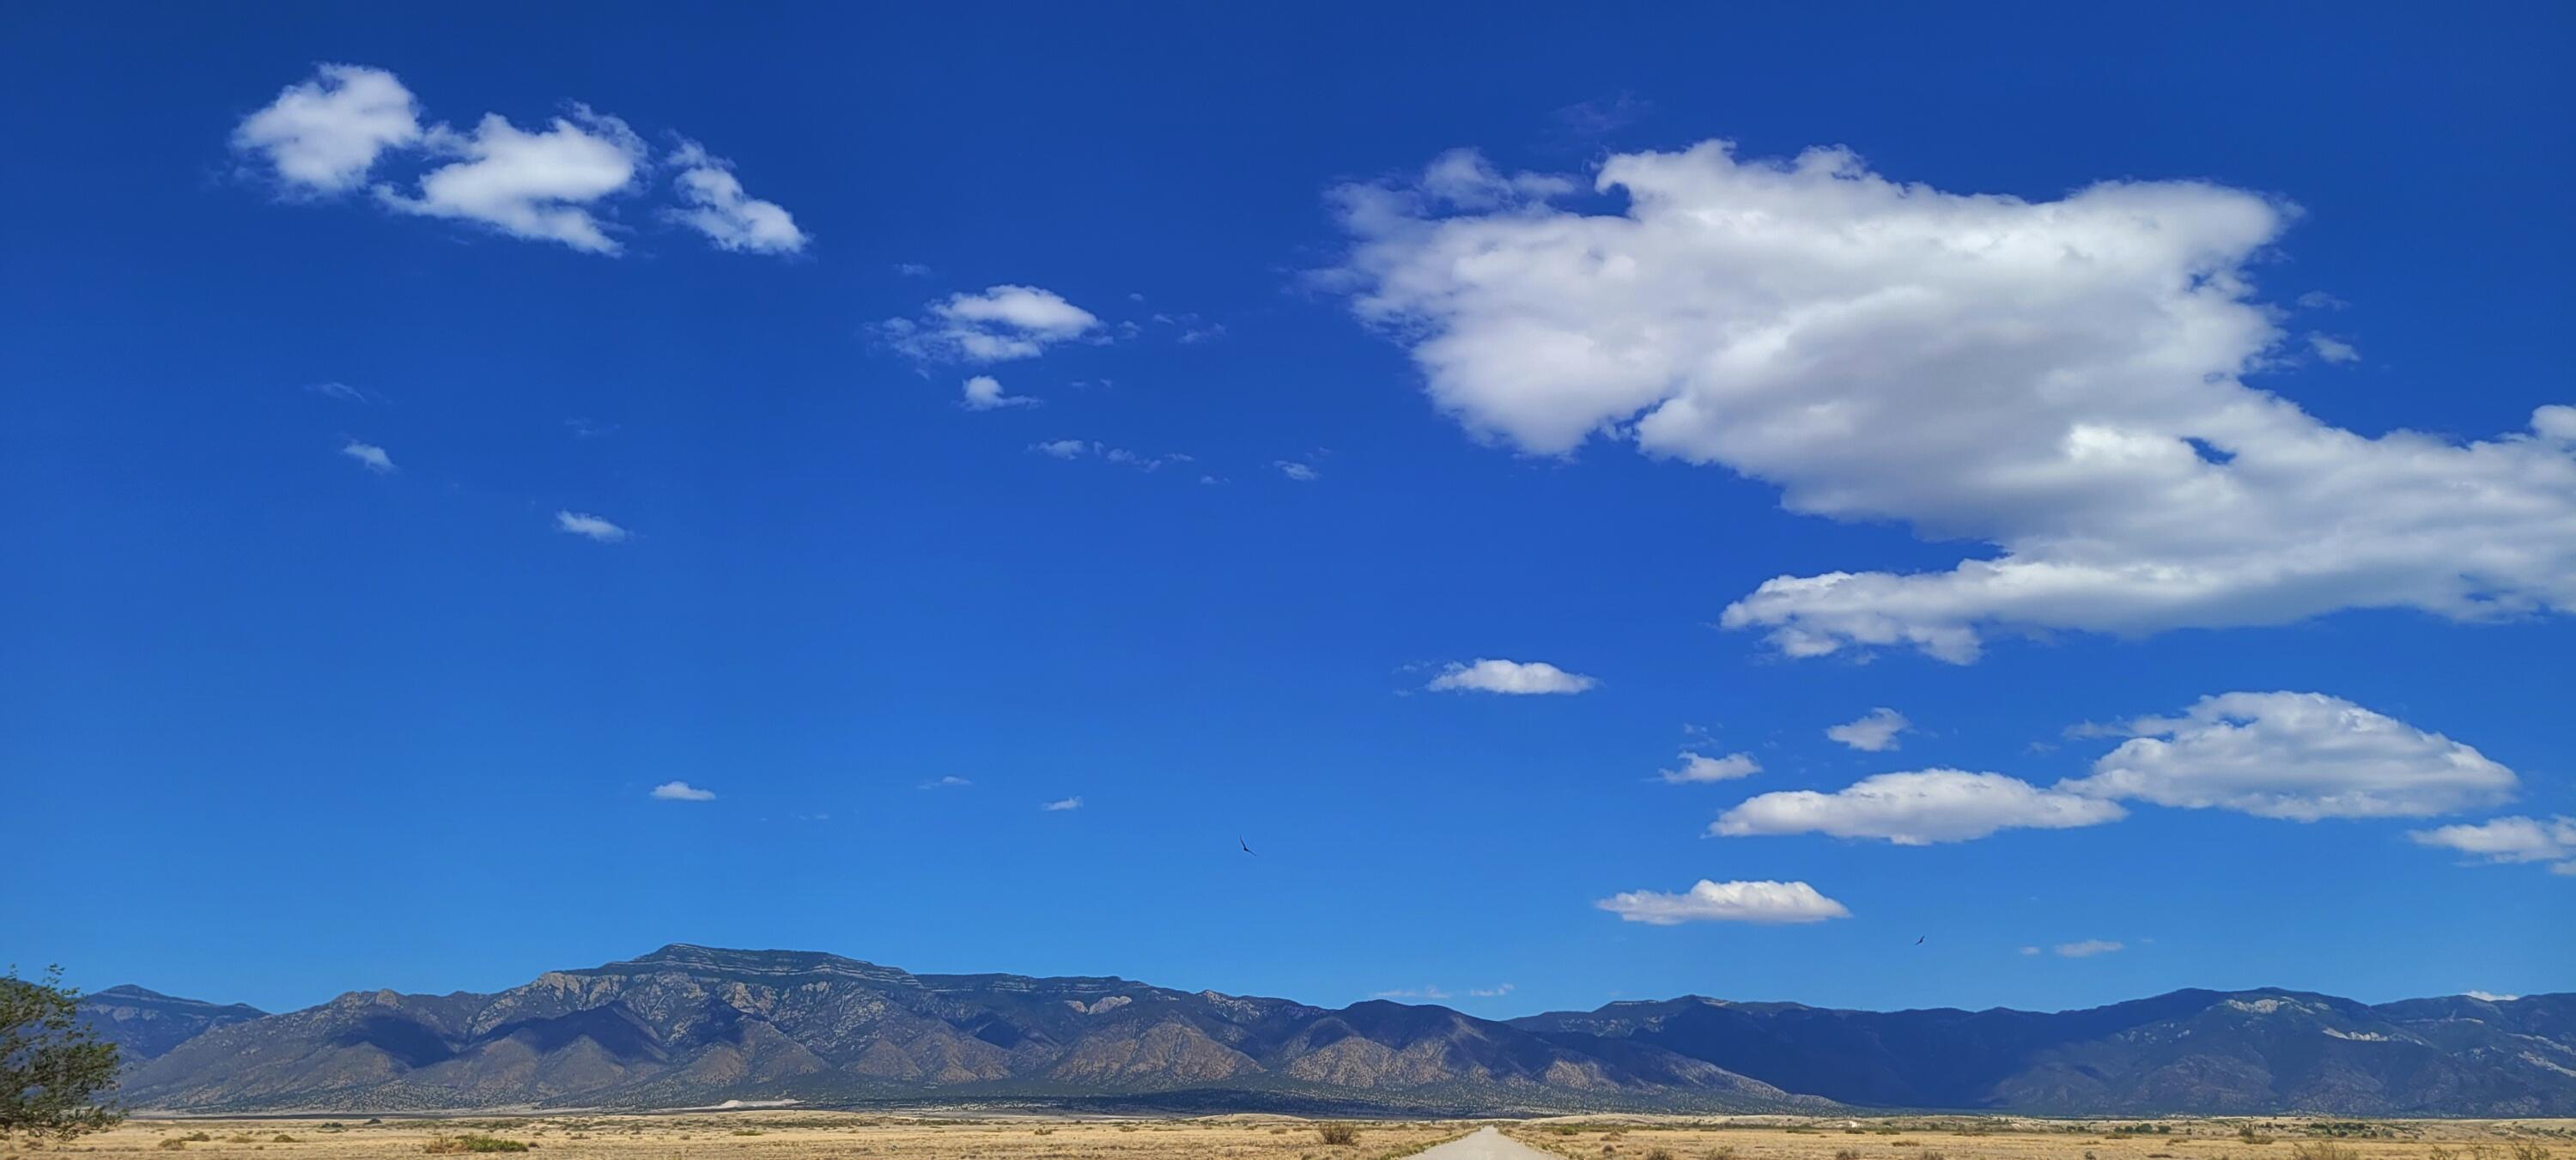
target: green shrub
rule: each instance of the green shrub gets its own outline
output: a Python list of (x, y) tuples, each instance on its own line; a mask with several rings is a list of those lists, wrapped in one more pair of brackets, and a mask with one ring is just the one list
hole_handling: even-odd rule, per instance
[(1320, 1143), (1330, 1146), (1352, 1146), (1358, 1143), (1358, 1130), (1355, 1125), (1344, 1123), (1327, 1123), (1319, 1126), (1317, 1130)]
[(423, 1151), (429, 1154), (527, 1152), (534, 1146), (526, 1142), (482, 1135), (469, 1134), (458, 1136), (437, 1136), (425, 1145)]

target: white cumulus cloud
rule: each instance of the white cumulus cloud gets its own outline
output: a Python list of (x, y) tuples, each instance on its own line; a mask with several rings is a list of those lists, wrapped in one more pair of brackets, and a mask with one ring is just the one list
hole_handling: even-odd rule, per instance
[(980, 293), (957, 293), (928, 305), (923, 319), (895, 318), (880, 324), (877, 331), (896, 349), (916, 359), (986, 363), (1035, 357), (1053, 345), (1081, 338), (1100, 326), (1098, 317), (1049, 290), (1029, 285), (995, 285)]
[(1336, 194), (1354, 248), (1330, 278), (1351, 292), (1357, 314), (1407, 343), (1435, 403), (1476, 434), (1538, 454), (1567, 454), (1596, 437), (1772, 482), (1790, 510), (1843, 520), (1900, 520), (1924, 536), (1992, 545), (1945, 572), (1838, 572), (1771, 579), (1724, 610), (1723, 625), (1757, 631), (1791, 657), (1896, 645), (1966, 664), (1993, 633), (2071, 630), (2138, 635), (2176, 628), (2278, 624), (2349, 608), (2409, 608), (2467, 621), (2576, 608), (2576, 408), (2540, 407), (2527, 430), (2469, 443), (2403, 430), (2372, 437), (2329, 425), (2244, 379), (2275, 364), (2290, 341), (2245, 271), (2297, 217), (2293, 206), (2203, 181), (2106, 181), (2051, 200), (1949, 192), (1881, 177), (1844, 149), (1814, 149), (1789, 160), (1745, 159), (1717, 140), (1680, 152), (1611, 155), (1592, 185), (1625, 205), (1598, 211), (1566, 207), (1549, 181), (1505, 177), (1475, 157), (1445, 156), (1411, 186), (1352, 186)]
[(402, 212), (477, 222), (518, 238), (552, 241), (593, 253), (616, 254), (622, 249), (591, 211), (592, 204), (630, 187), (646, 157), (643, 143), (623, 122), (581, 108), (536, 132), (523, 131), (498, 114), (487, 114), (470, 134), (445, 129), (429, 135), (432, 151), (454, 159), (421, 175), (415, 192), (405, 193), (387, 185), (375, 187), (380, 202)]
[(776, 203), (749, 197), (729, 161), (709, 155), (699, 143), (685, 140), (670, 156), (670, 164), (679, 169), (673, 181), (683, 207), (675, 212), (678, 219), (705, 234), (715, 246), (729, 251), (771, 254), (801, 253), (809, 240), (788, 211)]
[(628, 539), (631, 534), (629, 530), (604, 518), (590, 514), (559, 510), (555, 518), (556, 527), (560, 531), (602, 543), (616, 543)]
[(1470, 691), (1513, 695), (1578, 694), (1598, 685), (1596, 678), (1569, 672), (1549, 663), (1480, 658), (1470, 662), (1449, 664), (1425, 686), (1432, 691)]
[(1837, 792), (1785, 791), (1758, 795), (1725, 812), (1708, 830), (1713, 836), (1741, 836), (1821, 833), (1839, 837), (1882, 839), (1901, 846), (1967, 841), (2012, 828), (2060, 829), (2090, 826), (2120, 820), (2126, 811), (2115, 802), (2036, 786), (2001, 774), (1934, 769), (1875, 775)]
[(2060, 783), (2061, 790), (2108, 799), (2135, 799), (2178, 808), (2222, 808), (2261, 816), (2311, 822), (2322, 818), (2422, 817), (2492, 805), (2511, 799), (2519, 786), (2515, 773), (2472, 748), (2329, 695), (2295, 692), (2236, 692), (2202, 698), (2176, 718), (2142, 718), (2126, 726), (2133, 737), (2094, 762), (2092, 776)]
[(655, 786), (650, 792), (651, 797), (658, 800), (689, 801), (712, 801), (716, 796), (713, 792), (693, 786), (684, 781), (675, 780)]
[(1897, 736), (1910, 728), (1910, 722), (1901, 714), (1890, 708), (1878, 707), (1856, 720), (1827, 728), (1824, 732), (1829, 739), (1858, 751), (1882, 752), (1899, 748)]
[(1041, 400), (1032, 396), (1006, 394), (998, 380), (990, 375), (976, 375), (965, 380), (961, 386), (962, 406), (969, 410), (981, 411), (1040, 404)]
[(356, 461), (377, 474), (390, 474), (398, 469), (385, 449), (379, 446), (352, 439), (345, 442), (340, 452), (343, 456)]
[(1809, 923), (1851, 916), (1847, 908), (1802, 881), (1733, 881), (1721, 883), (1703, 879), (1687, 891), (1678, 894), (1647, 891), (1622, 892), (1594, 904), (1599, 908), (1619, 915), (1622, 920), (1664, 926), (1703, 921), (1722, 921), (1772, 924)]
[(1042, 811), (1051, 812), (1059, 812), (1076, 810), (1082, 807), (1085, 801), (1079, 795), (1042, 803), (1040, 807)]
[[(2562, 815), (2547, 820), (2523, 816), (2504, 817), (2477, 824), (2460, 824), (2410, 832), (2410, 838), (2417, 843), (2450, 849), (2493, 863), (2565, 862), (2576, 867), (2576, 818)], [(2562, 868), (2560, 872), (2576, 873)]]
[[(613, 198), (642, 192), (653, 167), (648, 149), (626, 123), (577, 103), (536, 130), (521, 129), (501, 114), (487, 113), (468, 130), (424, 121), (415, 96), (389, 71), (346, 64), (323, 64), (308, 80), (286, 87), (274, 102), (244, 118), (231, 135), (234, 151), (264, 166), (288, 192), (316, 196), (366, 191), (377, 204), (396, 212), (475, 223), (513, 237), (554, 242), (595, 254), (617, 254), (624, 248), (600, 211)], [(697, 229), (722, 250), (777, 254), (798, 252), (808, 241), (784, 207), (747, 196), (730, 163), (685, 138), (667, 159), (674, 201), (662, 216)]]
[(1660, 781), (1676, 784), (1716, 782), (1744, 778), (1760, 772), (1762, 767), (1750, 754), (1740, 752), (1714, 757), (1685, 750), (1680, 754), (1681, 766), (1659, 772)]
[(288, 189), (311, 193), (339, 193), (359, 186), (385, 151), (419, 142), (423, 134), (414, 97), (391, 72), (346, 64), (321, 64), (309, 80), (286, 87), (274, 102), (243, 119), (231, 139), (236, 151), (262, 159)]

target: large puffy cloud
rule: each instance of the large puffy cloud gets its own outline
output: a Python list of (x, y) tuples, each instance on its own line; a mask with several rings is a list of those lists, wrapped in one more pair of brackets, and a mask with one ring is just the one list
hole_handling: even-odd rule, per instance
[(2576, 818), (2562, 815), (2546, 820), (2521, 816), (2505, 817), (2478, 824), (2451, 825), (2409, 833), (2417, 843), (2451, 849), (2493, 863), (2557, 862), (2554, 873), (2576, 875)]
[(1444, 156), (1416, 187), (1348, 186), (1337, 197), (1355, 246), (1338, 275), (1362, 316), (1406, 341), (1436, 403), (1479, 435), (1542, 454), (1568, 453), (1598, 435), (1776, 483), (1791, 510), (1838, 518), (1903, 520), (1925, 536), (1985, 542), (1997, 550), (1940, 573), (1843, 572), (1776, 578), (1728, 607), (1723, 624), (1762, 631), (1789, 656), (1895, 644), (1964, 664), (1993, 632), (2063, 629), (2138, 634), (2173, 628), (2283, 623), (2348, 607), (2410, 607), (2461, 620), (2576, 608), (2576, 407), (2541, 407), (2526, 431), (2466, 444), (2401, 430), (2373, 438), (2327, 425), (2242, 379), (2276, 359), (2288, 340), (2243, 270), (2296, 216), (2280, 202), (2203, 182), (2108, 182), (2043, 202), (1891, 182), (1842, 149), (1816, 149), (1788, 161), (1747, 161), (1712, 141), (1681, 152), (1613, 155), (1599, 168), (1596, 189), (1626, 193), (1624, 211), (1589, 213), (1559, 206), (1551, 183), (1502, 176), (1470, 154)]
[[(391, 72), (346, 64), (323, 64), (309, 80), (287, 87), (274, 102), (243, 119), (231, 137), (235, 151), (263, 163), (286, 190), (315, 196), (367, 191), (377, 203), (398, 212), (473, 222), (514, 237), (555, 242), (591, 253), (616, 254), (623, 248), (600, 211), (611, 199), (643, 192), (654, 169), (642, 139), (623, 122), (579, 105), (533, 132), (489, 113), (468, 130), (424, 123), (413, 95)], [(748, 196), (729, 163), (686, 139), (668, 157), (676, 202), (663, 216), (695, 228), (720, 249), (781, 255), (802, 250), (808, 239), (782, 206)]]
[(1622, 920), (1664, 926), (1703, 921), (1724, 921), (1769, 924), (1809, 923), (1850, 916), (1849, 909), (1802, 881), (1732, 881), (1723, 883), (1701, 880), (1688, 890), (1679, 894), (1648, 891), (1623, 892), (1597, 902), (1597, 908), (1618, 914)]
[(641, 140), (621, 122), (583, 109), (537, 133), (521, 130), (499, 115), (487, 115), (470, 134), (445, 131), (432, 135), (435, 149), (456, 159), (424, 173), (414, 194), (378, 186), (379, 200), (404, 212), (478, 222), (515, 237), (558, 242), (585, 251), (612, 255), (622, 249), (590, 211), (591, 205), (630, 187), (646, 157)]
[(1875, 775), (1837, 792), (1789, 791), (1760, 794), (1727, 811), (1708, 829), (1712, 835), (1739, 836), (1821, 833), (1839, 837), (1883, 839), (1900, 846), (1976, 840), (2008, 828), (2074, 828), (2106, 823), (2125, 817), (2124, 808), (2109, 800), (2038, 787), (2006, 775), (1943, 769)]
[(2422, 817), (2491, 805), (2511, 799), (2519, 786), (2515, 773), (2468, 746), (2323, 693), (2236, 692), (2203, 698), (2175, 718), (2141, 718), (2126, 727), (2134, 736), (2094, 763), (2092, 776), (2059, 784), (2061, 790), (2106, 798), (2135, 799), (2181, 808), (2223, 808), (2261, 816), (2307, 821), (2329, 818)]
[(912, 357), (986, 363), (1035, 357), (1052, 345), (1081, 338), (1099, 326), (1098, 316), (1041, 287), (1005, 284), (992, 286), (980, 293), (957, 293), (929, 304), (923, 319), (894, 318), (880, 324), (879, 330), (893, 347)]
[(285, 88), (274, 102), (249, 116), (234, 130), (233, 143), (236, 150), (261, 157), (288, 188), (319, 193), (341, 192), (359, 185), (385, 150), (416, 143), (423, 135), (413, 94), (389, 71), (344, 64), (322, 64), (311, 79)]

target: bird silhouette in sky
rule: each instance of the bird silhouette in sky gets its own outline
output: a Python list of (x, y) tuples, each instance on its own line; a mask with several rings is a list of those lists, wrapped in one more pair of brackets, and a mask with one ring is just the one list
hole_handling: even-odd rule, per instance
[(1249, 855), (1257, 856), (1257, 853), (1253, 851), (1249, 848), (1248, 843), (1243, 838), (1239, 837), (1238, 842), (1243, 852)]
[(1923, 944), (1928, 936), (1919, 936), (1916, 945), (1923, 945)]

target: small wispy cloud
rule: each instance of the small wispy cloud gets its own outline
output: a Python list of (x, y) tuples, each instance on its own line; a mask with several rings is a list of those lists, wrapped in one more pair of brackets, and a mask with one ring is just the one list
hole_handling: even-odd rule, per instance
[(2126, 949), (2126, 944), (2116, 941), (2094, 939), (2058, 944), (2053, 949), (2058, 956), (2070, 958), (2084, 958), (2118, 952)]
[(1703, 879), (1681, 894), (1646, 891), (1623, 892), (1594, 903), (1597, 908), (1616, 914), (1624, 921), (1664, 926), (1695, 922), (1741, 922), (1761, 924), (1800, 924), (1852, 917), (1847, 908), (1802, 881), (1732, 881), (1721, 883)]
[(974, 784), (971, 780), (960, 776), (948, 775), (918, 783), (916, 788), (925, 790), (966, 787)]
[(1147, 454), (1098, 442), (1075, 439), (1061, 439), (1030, 444), (1028, 451), (1067, 461), (1090, 458), (1147, 472), (1157, 471), (1164, 467), (1195, 462), (1195, 457), (1184, 453)]
[(2462, 993), (2467, 997), (2483, 1001), (2499, 1003), (2516, 1001), (2522, 997), (2517, 994), (2502, 994), (2473, 989)]
[(1079, 796), (1074, 796), (1043, 803), (1040, 808), (1046, 812), (1060, 812), (1080, 809), (1084, 803), (1083, 798)]
[(373, 402), (377, 399), (373, 394), (361, 388), (337, 381), (306, 384), (303, 389), (308, 392), (339, 401), (363, 403)]
[(601, 543), (615, 543), (627, 540), (631, 535), (629, 530), (600, 516), (560, 509), (555, 516), (556, 527), (560, 531)]
[(714, 800), (716, 795), (711, 791), (693, 786), (684, 781), (674, 780), (653, 787), (649, 792), (650, 797), (657, 800), (700, 802)]
[(1035, 357), (1051, 346), (1085, 337), (1101, 326), (1098, 317), (1045, 288), (1006, 284), (993, 286), (980, 293), (958, 293), (927, 305), (921, 319), (891, 318), (877, 325), (877, 334), (895, 350), (917, 360), (986, 363)]
[(1492, 987), (1480, 988), (1470, 988), (1468, 993), (1471, 997), (1486, 998), (1495, 998), (1509, 995), (1516, 988), (1510, 983), (1503, 983)]
[(977, 375), (964, 380), (961, 389), (961, 405), (969, 410), (983, 411), (1015, 407), (1040, 405), (1043, 401), (1035, 396), (1006, 394), (998, 380), (991, 375)]
[(1479, 658), (1469, 662), (1448, 664), (1425, 687), (1433, 691), (1468, 691), (1512, 695), (1577, 694), (1596, 687), (1599, 683), (1596, 678), (1566, 671), (1548, 662), (1519, 662), (1506, 659)]
[(358, 462), (374, 473), (389, 474), (398, 470), (385, 449), (379, 446), (352, 439), (346, 441), (340, 451), (342, 455)]
[(1311, 464), (1289, 460), (1274, 461), (1274, 466), (1285, 478), (1299, 482), (1312, 482), (1320, 478), (1319, 473)]
[(2307, 337), (2308, 344), (2318, 357), (2329, 363), (2344, 364), (2360, 361), (2361, 357), (2356, 347), (2345, 341), (2320, 333), (2312, 332)]
[(1883, 752), (1899, 748), (1898, 735), (1908, 730), (1911, 724), (1904, 716), (1891, 708), (1878, 707), (1856, 720), (1826, 728), (1825, 733), (1829, 739), (1852, 749), (1865, 752)]
[(1370, 998), (1380, 1000), (1445, 1000), (1452, 997), (1450, 992), (1435, 986), (1426, 986), (1419, 988), (1394, 989), (1372, 992)]
[(684, 140), (667, 160), (677, 171), (672, 184), (682, 204), (671, 216), (703, 233), (711, 243), (726, 251), (771, 254), (800, 253), (811, 239), (795, 223), (790, 213), (776, 203), (748, 196), (729, 161), (711, 155), (697, 142)]
[(1604, 135), (1633, 123), (1653, 110), (1652, 102), (1631, 92), (1622, 91), (1583, 102), (1558, 108), (1550, 116), (1558, 131), (1564, 136), (1587, 141)]
[(1740, 779), (1760, 772), (1762, 767), (1750, 754), (1740, 752), (1714, 757), (1685, 750), (1680, 755), (1683, 763), (1677, 768), (1660, 771), (1659, 780), (1671, 784), (1706, 783)]

